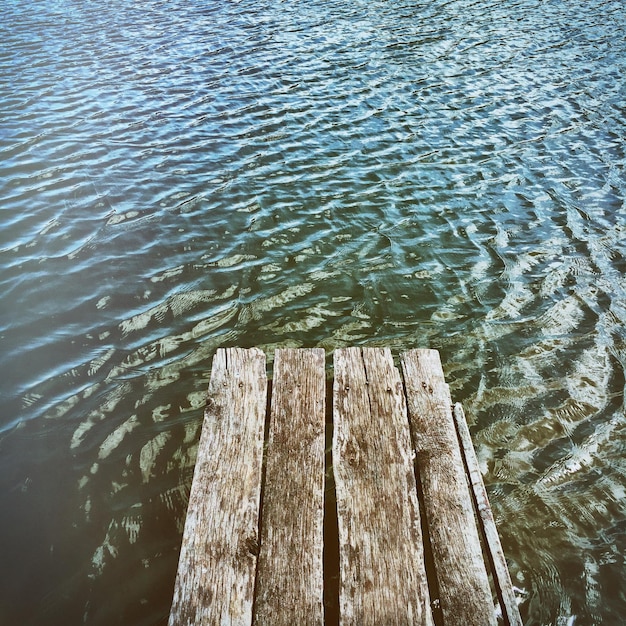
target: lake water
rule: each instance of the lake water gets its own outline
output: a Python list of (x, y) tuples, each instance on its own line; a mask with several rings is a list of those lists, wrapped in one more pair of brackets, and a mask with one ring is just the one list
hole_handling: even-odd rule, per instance
[(356, 345), (439, 348), (454, 399), (464, 404), (526, 625), (622, 624), (626, 618), (626, 422), (624, 410), (626, 339), (626, 11), (621, 1), (525, 0), (265, 1), (0, 0), (0, 624), (163, 624), (169, 611), (211, 360), (217, 346), (260, 346), (271, 356), (276, 347)]

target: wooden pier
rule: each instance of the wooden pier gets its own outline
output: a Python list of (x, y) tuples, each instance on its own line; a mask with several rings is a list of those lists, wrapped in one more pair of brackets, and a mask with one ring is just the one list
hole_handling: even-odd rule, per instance
[(437, 350), (412, 350), (400, 355), (402, 377), (388, 348), (343, 348), (333, 353), (332, 401), (327, 393), (324, 349), (280, 349), (275, 352), (273, 382), (268, 386), (265, 355), (259, 349), (219, 349), (214, 357), (207, 403), (184, 532), (169, 625), (323, 625), (383, 626), (392, 625), (460, 626), (522, 625), (509, 575), (461, 405), (452, 405)]

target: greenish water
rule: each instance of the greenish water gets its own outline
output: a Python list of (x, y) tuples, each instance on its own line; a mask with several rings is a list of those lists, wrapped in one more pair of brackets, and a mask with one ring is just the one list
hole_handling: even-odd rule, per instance
[(626, 87), (626, 15), (622, 2), (481, 1), (355, 2), (286, 0), (102, 2), (0, 0), (0, 555), (0, 622), (10, 624), (163, 624), (169, 610), (211, 359), (218, 346), (259, 346), (272, 355), (275, 347), (364, 345), (439, 349), (454, 399), (464, 403), (526, 625), (621, 624), (626, 618), (626, 423), (623, 398), (626, 355)]

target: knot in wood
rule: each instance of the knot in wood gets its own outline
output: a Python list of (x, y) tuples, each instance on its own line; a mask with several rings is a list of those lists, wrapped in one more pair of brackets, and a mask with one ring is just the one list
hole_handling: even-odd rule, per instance
[(250, 535), (244, 540), (244, 544), (246, 551), (250, 554), (254, 556), (259, 556), (260, 547), (256, 536)]

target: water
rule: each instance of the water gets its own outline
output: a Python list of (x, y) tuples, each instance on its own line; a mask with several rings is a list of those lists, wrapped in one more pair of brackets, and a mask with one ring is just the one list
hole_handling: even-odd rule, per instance
[(42, 1), (0, 0), (0, 549), (0, 624), (160, 624), (168, 614), (212, 354), (219, 345), (260, 346), (271, 356), (276, 347), (366, 345), (439, 348), (454, 399), (464, 403), (526, 624), (621, 624), (626, 618), (626, 426), (623, 397), (626, 356), (626, 15), (621, 1), (337, 1)]

